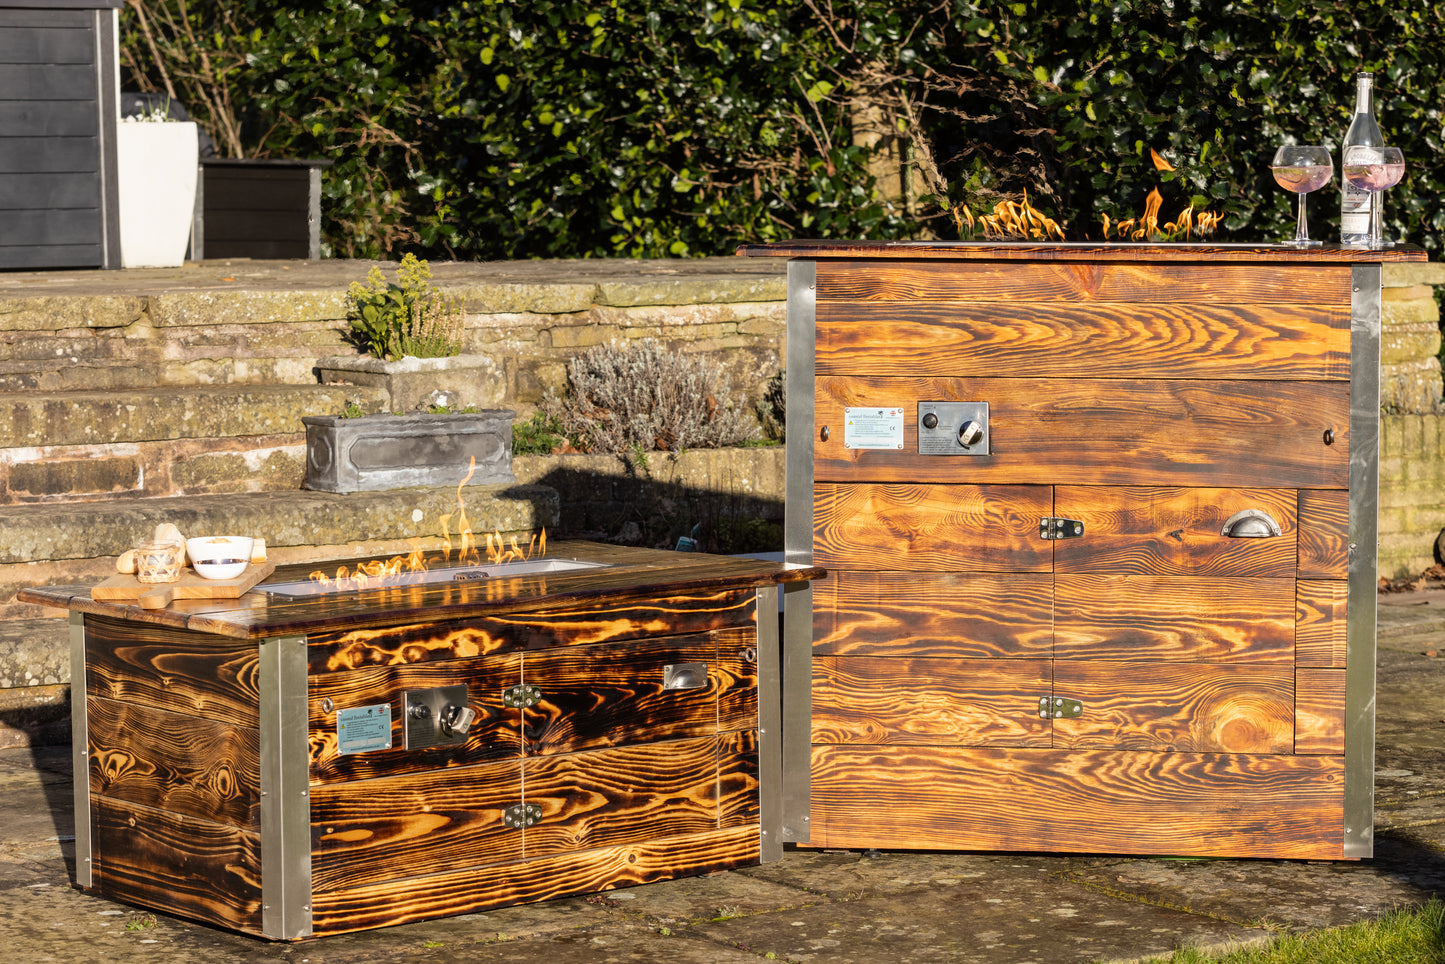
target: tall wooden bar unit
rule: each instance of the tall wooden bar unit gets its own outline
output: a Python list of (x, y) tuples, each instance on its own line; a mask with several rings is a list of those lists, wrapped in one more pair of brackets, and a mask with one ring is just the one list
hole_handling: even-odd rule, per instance
[(1359, 858), (1371, 855), (1379, 346), (1382, 262), (1425, 260), (1419, 249), (1202, 245), (1047, 245), (800, 242), (742, 247), (741, 255), (788, 257), (788, 560), (828, 569), (785, 618), (785, 835), (814, 846), (1062, 851), (1298, 858)]

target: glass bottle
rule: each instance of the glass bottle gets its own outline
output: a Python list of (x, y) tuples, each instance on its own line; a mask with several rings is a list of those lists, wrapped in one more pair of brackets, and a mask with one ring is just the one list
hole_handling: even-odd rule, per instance
[[(1341, 171), (1344, 151), (1351, 146), (1381, 147), (1384, 142), (1374, 115), (1373, 102), (1373, 73), (1363, 72), (1357, 75), (1355, 111), (1341, 146)], [(1372, 206), (1381, 203), (1380, 195), (1365, 191), (1350, 184), (1342, 176), (1341, 215), (1341, 243), (1346, 244), (1364, 244), (1369, 242)]]

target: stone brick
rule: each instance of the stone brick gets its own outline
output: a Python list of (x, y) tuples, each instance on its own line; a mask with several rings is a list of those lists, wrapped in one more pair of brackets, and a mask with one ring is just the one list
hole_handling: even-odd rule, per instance
[(1394, 263), (1383, 265), (1383, 282), (1386, 287), (1407, 287), (1417, 285), (1445, 285), (1445, 262), (1427, 262), (1425, 263)]
[(122, 458), (73, 459), (23, 462), (10, 467), (8, 487), (10, 498), (15, 501), (35, 501), (62, 496), (81, 498), (137, 491), (141, 485), (141, 473), (138, 459), (134, 457)]
[(0, 331), (22, 331), (55, 332), (73, 329), (125, 328), (144, 316), (145, 301), (142, 297), (97, 293), (86, 295), (61, 296), (15, 297), (0, 298)]
[(448, 296), (461, 298), (468, 314), (501, 314), (530, 313), (543, 315), (576, 313), (588, 310), (596, 299), (597, 287), (594, 283), (549, 282), (539, 283), (437, 284)]
[(174, 463), (169, 470), (171, 484), (178, 494), (273, 491), (300, 488), (306, 472), (306, 450), (304, 444), (291, 447), (260, 451), (207, 453)]
[(1438, 356), (1441, 345), (1441, 333), (1438, 325), (1432, 322), (1389, 325), (1383, 328), (1381, 334), (1381, 364), (1394, 364), (1418, 360), (1429, 360), (1439, 367)]
[(1430, 323), (1438, 323), (1440, 319), (1439, 307), (1432, 298), (1398, 301), (1387, 301), (1382, 304), (1382, 327), (1419, 322)]
[(322, 320), (342, 321), (346, 318), (345, 288), (330, 291), (300, 290), (239, 290), (165, 291), (149, 298), (148, 313), (152, 324), (159, 328), (188, 326), (253, 325), (312, 322)]
[(561, 349), (584, 349), (598, 345), (603, 345), (622, 340), (622, 331), (614, 326), (594, 325), (579, 325), (577, 326), (559, 326), (548, 329), (545, 333), (547, 337), (546, 342), (550, 347)]

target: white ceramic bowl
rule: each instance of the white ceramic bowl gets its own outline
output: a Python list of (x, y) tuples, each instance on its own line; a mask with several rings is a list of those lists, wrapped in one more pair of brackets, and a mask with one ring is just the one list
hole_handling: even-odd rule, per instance
[(187, 551), (192, 568), (203, 578), (218, 580), (234, 578), (241, 575), (248, 567), (254, 539), (249, 537), (221, 536), (192, 538), (187, 540)]

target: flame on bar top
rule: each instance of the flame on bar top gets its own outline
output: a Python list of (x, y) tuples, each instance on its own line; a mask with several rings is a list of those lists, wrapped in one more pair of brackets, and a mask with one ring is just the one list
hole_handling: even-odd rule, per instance
[(1206, 211), (1195, 213), (1193, 204), (1188, 205), (1173, 222), (1160, 223), (1158, 215), (1164, 201), (1156, 186), (1146, 197), (1144, 211), (1139, 217), (1113, 222), (1107, 213), (1102, 214), (1102, 227), (1104, 240), (1110, 240), (1111, 228), (1116, 239), (1136, 241), (1151, 240), (1161, 235), (1168, 241), (1182, 234), (1186, 241), (1192, 234), (1205, 235), (1211, 233), (1223, 220), (1224, 214)]
[[(330, 591), (344, 592), (383, 587), (403, 582), (406, 574), (427, 571), (429, 567), (420, 541), (413, 539), (411, 552), (384, 560), (373, 560), (358, 564), (354, 570), (344, 565), (338, 567), (332, 576), (319, 569), (309, 573), (309, 579)], [(461, 567), (482, 565), (483, 560), (467, 516), (462, 490), (475, 473), (475, 460), (473, 456), (466, 475), (457, 487), (457, 511), (440, 516), (443, 545), (442, 561), (450, 564), (453, 548), (451, 525), (454, 516), (457, 521), (458, 554), (455, 566)], [(524, 549), (514, 535), (508, 544), (501, 532), (485, 533), (486, 563), (495, 564), (543, 557), (546, 553), (546, 533), (544, 528), (539, 537), (534, 533)]]

